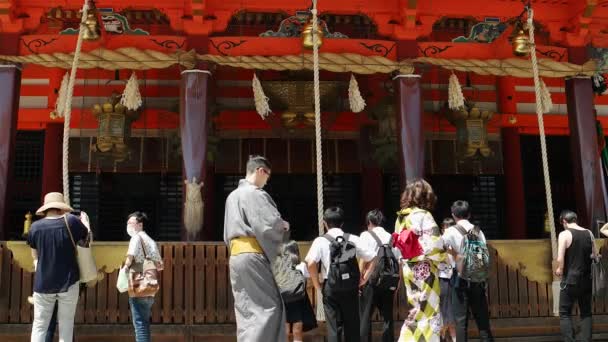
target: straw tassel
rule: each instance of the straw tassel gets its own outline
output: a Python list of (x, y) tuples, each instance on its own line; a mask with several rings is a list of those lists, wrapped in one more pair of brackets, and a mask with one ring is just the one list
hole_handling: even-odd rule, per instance
[(449, 79), (448, 98), (448, 105), (451, 110), (458, 110), (464, 107), (464, 98), (461, 87), (458, 78), (453, 72)]
[(69, 73), (66, 72), (62, 80), (55, 106), (55, 110), (50, 113), (51, 119), (54, 119), (63, 117), (66, 109), (67, 91), (68, 84), (69, 80)]
[(254, 96), (254, 100), (257, 113), (264, 119), (272, 112), (269, 106), (269, 98), (265, 94), (261, 84), (255, 73), (254, 72), (252, 83), (253, 92)]
[(358, 85), (358, 83), (353, 75), (351, 75), (348, 92), (349, 94), (349, 102), (351, 111), (355, 113), (359, 113), (365, 109), (366, 103), (362, 97)]
[(546, 114), (547, 113), (548, 113), (552, 110), (553, 106), (551, 95), (544, 81), (541, 78), (540, 82), (541, 94), (541, 104), (542, 112)]
[(203, 209), (204, 209), (201, 190), (203, 186), (203, 182), (198, 183), (195, 177), (191, 182), (187, 180), (185, 181), (186, 189), (186, 199), (184, 207), (184, 225), (190, 238), (195, 238), (202, 228), (204, 215)]
[(128, 110), (132, 110), (134, 111), (140, 108), (142, 104), (142, 100), (141, 95), (139, 88), (139, 84), (135, 72), (133, 72), (127, 83), (122, 95), (120, 103), (125, 106)]

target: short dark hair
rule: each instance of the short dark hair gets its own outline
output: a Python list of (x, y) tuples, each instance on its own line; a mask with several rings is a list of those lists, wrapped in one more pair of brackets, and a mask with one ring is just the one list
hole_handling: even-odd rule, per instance
[(247, 174), (251, 174), (255, 172), (256, 170), (260, 168), (264, 168), (268, 170), (271, 170), (271, 166), (269, 161), (264, 157), (259, 155), (252, 155), (247, 162), (246, 166), (246, 170)]
[(455, 225), (456, 223), (454, 219), (449, 217), (447, 218), (445, 218), (442, 222), (442, 228), (444, 228), (444, 229)]
[(562, 221), (566, 221), (568, 223), (577, 223), (577, 214), (573, 211), (567, 209), (562, 211), (559, 218), (560, 218), (560, 225)]
[(135, 218), (138, 223), (141, 223), (145, 225), (146, 222), (147, 224), (148, 218), (147, 213), (139, 211), (132, 212), (134, 213), (129, 214), (128, 219), (133, 218), (131, 217)]
[(338, 228), (342, 227), (342, 226), (344, 222), (344, 212), (342, 208), (335, 206), (329, 208), (325, 210), (323, 215), (323, 219), (329, 227), (327, 228), (334, 228), (334, 227)]
[(378, 209), (374, 209), (374, 210), (369, 211), (366, 216), (366, 222), (368, 225), (371, 224), (375, 226), (382, 226), (385, 220), (385, 217), (383, 213)]
[(452, 204), (451, 208), (451, 212), (454, 217), (462, 219), (466, 219), (466, 218), (470, 217), (470, 207), (468, 202), (463, 200), (457, 200)]

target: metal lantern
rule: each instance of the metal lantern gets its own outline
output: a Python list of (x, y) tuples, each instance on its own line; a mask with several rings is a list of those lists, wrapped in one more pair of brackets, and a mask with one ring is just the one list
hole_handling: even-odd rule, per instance
[(127, 141), (131, 132), (131, 123), (138, 118), (139, 112), (128, 110), (119, 101), (121, 96), (117, 94), (113, 94), (109, 101), (101, 105), (97, 104), (93, 106), (93, 113), (96, 117), (99, 123), (97, 140), (92, 147), (93, 151), (105, 154), (111, 156), (115, 161), (120, 162), (126, 160), (129, 155), (129, 150), (127, 145)]
[(483, 157), (488, 157), (492, 155), (492, 151), (488, 144), (487, 129), (487, 123), (492, 117), (494, 113), (490, 111), (481, 109), (470, 103), (465, 103), (465, 107), (459, 110), (448, 110), (447, 115), (448, 121), (456, 127), (457, 152), (459, 159), (463, 159), (475, 157), (479, 153)]

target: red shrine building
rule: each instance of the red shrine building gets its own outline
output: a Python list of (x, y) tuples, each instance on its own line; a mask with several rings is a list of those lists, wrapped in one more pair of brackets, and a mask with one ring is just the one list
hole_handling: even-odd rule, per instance
[[(152, 220), (147, 230), (158, 241), (212, 242), (222, 240), (224, 201), (243, 176), (248, 155), (263, 154), (272, 162), (272, 176), (267, 189), (292, 227), (294, 240), (310, 241), (317, 235), (315, 138), (312, 51), (305, 46), (310, 34), (310, 1), (242, 0), (133, 1), (94, 0), (88, 17), (82, 20), (82, 1), (0, 0), (0, 240), (22, 240), (27, 213), (34, 213), (45, 193), (63, 190), (63, 157), (66, 152), (71, 206), (88, 213), (98, 241), (124, 241), (126, 216), (135, 210), (146, 211)], [(325, 205), (342, 205), (348, 216), (346, 231), (360, 233), (366, 211), (380, 207), (393, 223), (405, 180), (423, 177), (431, 183), (439, 199), (433, 215), (440, 223), (455, 199), (469, 200), (477, 222), (492, 240), (544, 239), (549, 237), (536, 95), (530, 56), (517, 50), (529, 44), (524, 3), (517, 0), (420, 1), (390, 0), (364, 1), (319, 0), (319, 51), (324, 197)], [(608, 98), (605, 94), (608, 69), (608, 2), (597, 0), (533, 0), (535, 50), (544, 91), (553, 105), (543, 114), (553, 208), (577, 210), (582, 224), (595, 229), (606, 221), (606, 170), (604, 129), (608, 126)], [(192, 236), (184, 227), (183, 212), (188, 193), (184, 181), (193, 177), (202, 182), (203, 221)], [(142, 102), (137, 110), (127, 110), (117, 102), (134, 74)], [(62, 84), (71, 71), (79, 34), (85, 28), (71, 97), (63, 95)], [(356, 113), (350, 104), (349, 91), (353, 77), (366, 107)], [(450, 87), (459, 84), (466, 105), (458, 110), (449, 109)], [(266, 116), (258, 113), (254, 77), (272, 112)], [(67, 98), (72, 107), (68, 130), (64, 130), (64, 118), (56, 107)], [(536, 316), (548, 316), (548, 302), (536, 303)], [(62, 146), (65, 131), (70, 137), (67, 151)], [(229, 309), (222, 318), (212, 322), (230, 321)], [(495, 317), (504, 304), (497, 298)]]

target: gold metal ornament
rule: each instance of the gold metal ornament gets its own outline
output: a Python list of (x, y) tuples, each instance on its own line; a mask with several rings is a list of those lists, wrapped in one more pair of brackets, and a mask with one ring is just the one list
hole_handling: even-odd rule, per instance
[[(305, 25), (301, 33), (302, 41), (303, 48), (312, 50), (314, 48), (313, 33), (313, 26), (312, 21)], [(317, 29), (316, 31), (318, 47), (320, 48), (322, 46), (324, 34), (319, 21), (318, 22)]]
[(97, 19), (97, 13), (93, 8), (87, 13), (87, 17), (84, 24), (84, 27), (80, 28), (85, 30), (83, 34), (83, 40), (88, 41), (95, 41), (99, 40), (101, 36), (99, 23)]
[(523, 57), (529, 55), (531, 51), (531, 46), (530, 41), (528, 35), (523, 29), (519, 29), (518, 33), (513, 39), (512, 44), (513, 54), (517, 56)]
[(457, 153), (459, 159), (473, 158), (478, 154), (484, 158), (490, 157), (493, 153), (488, 143), (487, 132), (487, 123), (493, 117), (494, 113), (487, 110), (482, 110), (469, 102), (465, 102), (465, 107), (459, 110), (448, 110), (446, 115), (449, 122), (456, 127)]
[(131, 123), (139, 117), (139, 112), (128, 110), (120, 102), (120, 95), (114, 93), (108, 101), (102, 105), (96, 104), (93, 107), (93, 113), (96, 117), (99, 123), (98, 134), (96, 141), (91, 147), (94, 152), (98, 152), (110, 157), (116, 162), (121, 162), (128, 159), (130, 153), (127, 142), (131, 132)]
[(33, 215), (28, 211), (25, 217), (23, 232), (23, 236), (25, 236), (29, 233), (30, 227), (31, 229)]

